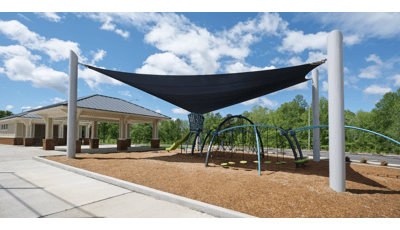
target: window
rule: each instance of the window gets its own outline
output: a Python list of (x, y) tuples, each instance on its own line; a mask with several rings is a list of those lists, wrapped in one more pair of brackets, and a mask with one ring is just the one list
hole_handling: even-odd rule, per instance
[(5, 124), (1, 125), (1, 130), (7, 130), (8, 128), (8, 124)]

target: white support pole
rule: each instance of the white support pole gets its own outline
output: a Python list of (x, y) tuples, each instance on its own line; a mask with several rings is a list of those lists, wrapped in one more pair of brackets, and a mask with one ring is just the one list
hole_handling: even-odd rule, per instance
[[(314, 69), (312, 72), (312, 101), (313, 121), (313, 126), (317, 126), (320, 124), (319, 121), (319, 80), (318, 69)], [(313, 131), (313, 161), (318, 162), (320, 161), (320, 129), (318, 128), (314, 128)]]
[(328, 66), (328, 81), (329, 111), (329, 175), (330, 187), (337, 192), (345, 192), (346, 188), (345, 177), (345, 148), (344, 111), (344, 85), (343, 62), (343, 36), (341, 32), (337, 30), (333, 30), (328, 36), (327, 46)]
[(61, 122), (59, 125), (59, 133), (58, 137), (59, 139), (63, 139), (64, 137), (64, 122)]
[(75, 158), (76, 152), (76, 143), (77, 111), (77, 94), (78, 72), (78, 58), (76, 54), (70, 49), (69, 76), (69, 83), (68, 106), (68, 110), (67, 143), (67, 158)]

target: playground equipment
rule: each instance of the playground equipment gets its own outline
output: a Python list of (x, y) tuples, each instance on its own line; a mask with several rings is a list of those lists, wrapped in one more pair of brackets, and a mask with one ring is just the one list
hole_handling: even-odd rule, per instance
[(182, 138), (174, 143), (174, 144), (167, 148), (165, 149), (169, 152), (171, 150), (175, 150), (180, 145), (184, 142), (188, 140), (190, 133), (191, 132), (187, 132)]
[[(265, 95), (308, 81), (305, 77), (308, 73), (326, 61), (326, 59), (322, 61), (298, 66), (276, 69), (239, 73), (212, 75), (190, 75), (186, 76), (180, 75), (159, 75), (128, 73), (103, 69), (79, 63), (77, 55), (71, 49), (70, 60), (70, 74), (68, 114), (69, 127), (68, 134), (67, 157), (75, 158), (75, 140), (73, 132), (76, 132), (76, 121), (75, 117), (77, 104), (76, 97), (78, 73), (78, 63), (93, 70), (111, 77), (171, 103), (191, 112), (199, 115), (256, 98)], [(333, 127), (329, 130), (330, 160), (329, 164), (330, 180), (330, 187), (337, 192), (345, 192), (345, 187), (344, 137), (344, 111), (343, 36), (340, 31), (335, 30), (328, 34), (327, 45), (327, 54), (329, 61), (328, 72), (329, 92), (329, 124)], [(253, 125), (257, 143), (257, 154), (260, 159), (259, 138), (257, 126)], [(156, 124), (153, 129), (154, 139), (158, 138)], [(213, 140), (216, 135), (228, 130), (218, 130), (213, 133)], [(315, 159), (319, 159), (319, 151), (314, 152)], [(313, 102), (318, 104), (318, 100), (313, 95)], [(319, 142), (319, 139), (314, 139), (314, 142)], [(260, 173), (260, 160), (258, 159)], [(210, 143), (209, 151), (212, 145)]]

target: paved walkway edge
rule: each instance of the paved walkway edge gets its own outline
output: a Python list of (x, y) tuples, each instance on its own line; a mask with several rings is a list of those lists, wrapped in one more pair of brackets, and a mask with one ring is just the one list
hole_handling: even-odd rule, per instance
[(245, 214), (202, 202), (161, 191), (140, 185), (118, 179), (81, 169), (66, 165), (39, 157), (34, 156), (33, 159), (40, 162), (47, 164), (69, 171), (85, 176), (101, 181), (146, 195), (183, 206), (198, 211), (206, 213), (213, 216), (225, 218), (257, 218), (257, 217)]

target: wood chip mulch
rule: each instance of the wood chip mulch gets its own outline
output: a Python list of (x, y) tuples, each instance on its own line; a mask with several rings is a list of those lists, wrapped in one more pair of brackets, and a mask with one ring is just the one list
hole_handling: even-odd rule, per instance
[[(400, 218), (400, 170), (374, 166), (346, 164), (346, 192), (338, 193), (329, 188), (329, 162), (308, 162), (305, 167), (296, 168), (293, 159), (285, 157), (287, 164), (275, 165), (276, 157), (270, 155), (268, 159), (272, 163), (267, 165), (263, 163), (267, 158), (262, 158), (262, 175), (258, 176), (257, 167), (248, 154), (235, 154), (231, 159), (227, 153), (223, 156), (210, 158), (209, 167), (205, 167), (205, 157), (200, 157), (198, 153), (191, 155), (180, 154), (180, 150), (170, 151), (99, 154), (80, 154), (74, 159), (69, 159), (65, 156), (51, 156), (45, 158), (58, 162), (127, 181), (170, 193), (255, 216), (267, 218), (286, 218), (303, 217), (312, 218), (321, 217), (332, 218), (383, 217)], [(235, 162), (235, 165), (224, 168), (221, 163)], [(244, 158), (248, 163), (244, 165), (239, 163)], [(282, 161), (281, 155), (278, 161)]]

